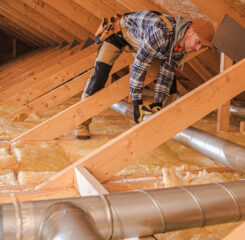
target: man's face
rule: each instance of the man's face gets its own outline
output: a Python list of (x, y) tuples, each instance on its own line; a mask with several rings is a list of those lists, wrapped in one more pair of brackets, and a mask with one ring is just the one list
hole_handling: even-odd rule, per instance
[(195, 31), (191, 28), (187, 30), (187, 33), (184, 45), (186, 52), (188, 53), (199, 50), (202, 46), (202, 45), (198, 36)]

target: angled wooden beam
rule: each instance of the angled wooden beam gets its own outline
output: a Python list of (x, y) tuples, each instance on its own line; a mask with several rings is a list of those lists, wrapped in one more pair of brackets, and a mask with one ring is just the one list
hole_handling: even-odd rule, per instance
[[(6, 90), (1, 93), (2, 97), (8, 99), (0, 104), (16, 104), (16, 106), (21, 106), (21, 105), (29, 102), (35, 98), (41, 95), (38, 93), (45, 93), (47, 89), (51, 90), (52, 88), (57, 86), (65, 82), (71, 78), (76, 76), (83, 71), (90, 69), (88, 68), (93, 66), (92, 61), (95, 57), (96, 50), (96, 46), (93, 45), (81, 51), (64, 59), (58, 63), (31, 77), (17, 84)], [(46, 85), (48, 81), (50, 85)], [(12, 98), (11, 95), (15, 95)], [(36, 87), (41, 87), (39, 89)], [(87, 60), (90, 59), (90, 61)]]
[[(31, 112), (35, 112), (36, 114), (40, 114), (48, 110), (49, 109), (54, 107), (75, 95), (83, 91), (84, 88), (87, 80), (93, 72), (93, 68), (91, 70), (72, 80), (68, 82), (48, 93), (35, 100), (12, 113), (7, 116), (6, 119), (13, 119), (19, 116), (28, 116)], [(127, 66), (129, 63), (133, 61), (133, 56), (128, 54), (124, 54), (120, 56), (118, 60), (113, 67), (111, 71), (112, 73), (117, 71), (123, 67)]]
[[(227, 102), (221, 106), (219, 106), (217, 116), (217, 127), (216, 127), (218, 132), (221, 131), (229, 131), (230, 123), (230, 101)], [(220, 72), (222, 72), (226, 69), (227, 69), (233, 65), (233, 61), (227, 56), (225, 56), (222, 52), (221, 57), (222, 58)]]
[(79, 45), (71, 49), (70, 50), (70, 45), (67, 46), (61, 49), (54, 49), (54, 51), (44, 57), (37, 59), (24, 67), (18, 69), (14, 72), (5, 77), (6, 83), (8, 87), (19, 82), (23, 81), (29, 77), (31, 77), (37, 74), (51, 66), (56, 64), (60, 61), (80, 51), (81, 47), (81, 45)]
[[(2, 30), (7, 33), (11, 36), (16, 37), (27, 44), (27, 45), (39, 47), (48, 46), (49, 44), (33, 36), (33, 34), (32, 34), (25, 29), (18, 25), (10, 19), (12, 16), (6, 12), (4, 10), (0, 9), (0, 25)], [(9, 15), (9, 18), (6, 18), (8, 17)]]
[(34, 24), (36, 26), (33, 26), (33, 24), (30, 25), (31, 20), (26, 17), (23, 17), (19, 12), (12, 8), (3, 0), (1, 2), (0, 0), (1, 14), (4, 16), (14, 22), (28, 31), (34, 36), (43, 41), (51, 45), (55, 43), (52, 39), (46, 36), (45, 33), (41, 32), (40, 31), (39, 27)]
[(58, 5), (56, 0), (41, 0), (64, 15), (69, 18), (76, 23), (81, 26), (89, 32), (93, 33), (93, 35), (96, 31), (100, 22), (99, 18), (93, 15), (88, 13), (85, 9), (82, 8), (77, 4), (70, 0), (59, 0), (59, 4)]
[[(58, 41), (60, 37), (62, 39), (62, 41), (73, 42), (74, 38), (74, 36), (63, 29), (36, 11), (25, 4), (24, 4), (18, 0), (8, 0), (8, 3), (17, 10), (27, 17), (36, 21), (45, 29), (45, 28), (50, 30), (53, 34), (54, 32), (54, 36), (52, 39), (56, 41), (57, 39)], [(58, 36), (60, 36), (59, 37), (55, 37)]]
[(82, 167), (77, 167), (73, 170), (75, 171), (74, 185), (77, 190), (80, 194), (82, 196), (88, 196), (102, 194), (107, 194), (110, 192), (90, 173), (86, 168)]
[(58, 35), (47, 28), (40, 23), (40, 18), (36, 17), (36, 18), (31, 17), (30, 19), (29, 15), (23, 10), (25, 9), (20, 9), (18, 2), (10, 0), (2, 0), (1, 6), (7, 11), (11, 14), (15, 14), (14, 15), (18, 21), (22, 21), (23, 22), (29, 26), (36, 30), (44, 36), (51, 40), (55, 43), (56, 42), (61, 44), (61, 43), (65, 41)]
[(118, 2), (126, 7), (132, 11), (148, 10), (152, 10), (159, 11), (171, 16), (173, 14), (171, 14), (165, 9), (156, 4), (151, 1), (145, 0), (137, 0), (133, 1), (127, 0), (117, 0)]
[(0, 204), (15, 202), (19, 202), (34, 201), (46, 199), (53, 199), (79, 197), (79, 194), (74, 187), (73, 187), (65, 189), (63, 188), (54, 189), (46, 191), (40, 190), (27, 191), (19, 192), (21, 191), (15, 192), (10, 193), (12, 194), (6, 193), (1, 193), (0, 200)]
[(65, 48), (59, 50), (59, 48), (53, 48), (46, 52), (45, 52), (39, 56), (34, 56), (31, 58), (27, 60), (22, 62), (19, 66), (14, 65), (12, 68), (7, 69), (3, 72), (0, 73), (0, 78), (3, 79), (3, 78), (9, 83), (13, 81), (12, 79), (13, 79), (17, 76), (19, 77), (19, 81), (21, 81), (21, 75), (24, 74), (25, 76), (29, 75), (27, 74), (33, 70), (33, 74), (31, 75), (34, 75), (35, 70), (41, 67), (39, 64), (40, 63), (44, 62), (44, 59), (46, 59), (46, 62), (51, 59), (57, 54), (59, 54), (59, 52), (63, 52)]
[[(52, 118), (44, 122), (38, 126), (18, 137), (20, 139), (24, 140), (29, 139), (36, 139), (36, 137), (39, 139), (53, 139), (59, 136), (63, 133), (75, 127), (79, 124), (116, 102), (129, 95), (128, 84), (128, 78), (124, 77), (108, 87), (108, 88), (102, 90), (94, 96), (89, 97), (90, 100), (86, 99), (83, 101), (76, 104)], [(148, 79), (146, 79), (145, 84), (147, 85), (155, 79), (157, 74), (159, 70), (159, 63), (156, 62), (147, 73)], [(58, 129), (54, 129), (59, 121), (64, 122), (64, 126)], [(100, 97), (105, 100), (104, 104), (95, 99), (100, 98)], [(197, 56), (194, 54), (190, 54), (190, 56), (186, 57), (186, 60), (190, 60), (192, 56)], [(118, 96), (113, 95), (114, 99), (108, 91), (115, 92), (119, 94), (113, 93)], [(81, 109), (85, 109), (88, 108), (88, 112), (81, 112)], [(54, 128), (52, 132), (50, 131), (45, 131), (45, 129), (50, 129)], [(110, 95), (112, 99), (108, 99), (104, 96), (109, 96)], [(93, 101), (97, 104), (93, 107)], [(89, 105), (92, 105), (88, 107), (85, 107), (87, 103)], [(49, 136), (45, 136), (48, 132)], [(30, 91), (29, 95), (33, 93)], [(125, 91), (127, 93), (125, 96)], [(35, 89), (32, 90), (35, 91)]]
[(10, 72), (14, 69), (18, 68), (26, 64), (28, 64), (28, 60), (30, 63), (30, 59), (33, 59), (41, 57), (42, 55), (50, 50), (55, 47), (48, 47), (46, 48), (42, 48), (36, 49), (18, 57), (0, 66), (0, 74), (2, 74), (5, 72)]
[(243, 16), (242, 16), (228, 5), (225, 0), (214, 0), (216, 1), (208, 0), (203, 1), (197, 0), (190, 0), (191, 2), (205, 14), (215, 23), (216, 27), (222, 20), (225, 15), (226, 14), (227, 14), (233, 18), (235, 20), (241, 25), (244, 27), (245, 27), (245, 17)]
[(241, 133), (245, 133), (245, 121), (241, 121), (240, 124), (240, 131)]
[(72, 34), (76, 40), (86, 40), (88, 37), (93, 38), (95, 34), (92, 34), (73, 21), (45, 3), (43, 1), (39, 0), (19, 0), (44, 16), (48, 19), (60, 26), (63, 29), (68, 32)]
[[(84, 166), (102, 183), (111, 177), (116, 173), (161, 144), (206, 115), (215, 109), (223, 103), (234, 97), (245, 90), (244, 80), (245, 68), (245, 58), (243, 60), (210, 80), (166, 107), (146, 120), (128, 130), (104, 145), (95, 151), (89, 154), (63, 170), (49, 180), (45, 183), (39, 185), (38, 188), (44, 189), (68, 186), (73, 186), (73, 178), (68, 178), (74, 171), (74, 167)], [(91, 101), (92, 98), (96, 99), (96, 95), (99, 96), (106, 88), (94, 95), (79, 103), (82, 104)], [(103, 94), (96, 100), (100, 99), (104, 104)], [(67, 181), (61, 185), (60, 181), (65, 178)], [(49, 125), (49, 131), (54, 131)], [(94, 101), (93, 108), (97, 107)], [(63, 127), (63, 124), (59, 126), (59, 128)], [(107, 89), (114, 84), (113, 82)], [(115, 91), (112, 97), (116, 94)], [(93, 106), (88, 105), (88, 108)]]
[(108, 5), (104, 1), (100, 0), (73, 0), (76, 4), (80, 5), (80, 6), (88, 11), (92, 14), (96, 15), (98, 18), (102, 19), (105, 17), (110, 17), (114, 15), (119, 12), (116, 12)]
[(213, 77), (211, 73), (206, 69), (208, 68), (205, 68), (197, 58), (193, 58), (192, 60), (188, 62), (188, 63), (195, 72), (201, 77), (203, 81), (206, 81), (212, 78)]
[(243, 240), (245, 235), (245, 223), (242, 223), (241, 225), (236, 228), (232, 232), (222, 239), (223, 240)]

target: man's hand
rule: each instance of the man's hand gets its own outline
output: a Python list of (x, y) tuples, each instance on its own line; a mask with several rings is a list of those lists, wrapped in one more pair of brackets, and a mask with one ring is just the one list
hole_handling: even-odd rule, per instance
[(149, 109), (142, 103), (143, 104), (135, 104), (134, 107), (134, 119), (136, 123), (142, 122), (143, 121), (143, 117), (144, 115), (148, 115), (152, 114), (152, 111)]
[(160, 111), (162, 108), (162, 104), (160, 103), (153, 103), (149, 105), (150, 108), (153, 113)]

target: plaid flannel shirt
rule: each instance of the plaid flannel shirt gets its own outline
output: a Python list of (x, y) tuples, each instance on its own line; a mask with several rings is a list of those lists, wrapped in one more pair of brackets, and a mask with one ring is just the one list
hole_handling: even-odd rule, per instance
[[(139, 47), (135, 57), (130, 76), (130, 91), (134, 104), (142, 100), (142, 92), (147, 71), (156, 58), (161, 59), (161, 63), (159, 72), (155, 81), (155, 88), (154, 101), (157, 103), (163, 103), (169, 93), (174, 77), (174, 73), (180, 61), (185, 55), (185, 50), (180, 52), (171, 50), (174, 40), (174, 34), (170, 34), (165, 22), (160, 18), (158, 13), (150, 11), (140, 11), (124, 16), (124, 23), (127, 28), (139, 42)], [(168, 16), (166, 16), (172, 25), (174, 32), (175, 28), (175, 19)]]

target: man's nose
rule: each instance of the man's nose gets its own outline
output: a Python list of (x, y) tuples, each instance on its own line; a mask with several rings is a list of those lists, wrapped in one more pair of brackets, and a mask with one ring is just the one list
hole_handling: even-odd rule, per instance
[(195, 49), (197, 51), (201, 48), (201, 44), (198, 44)]

